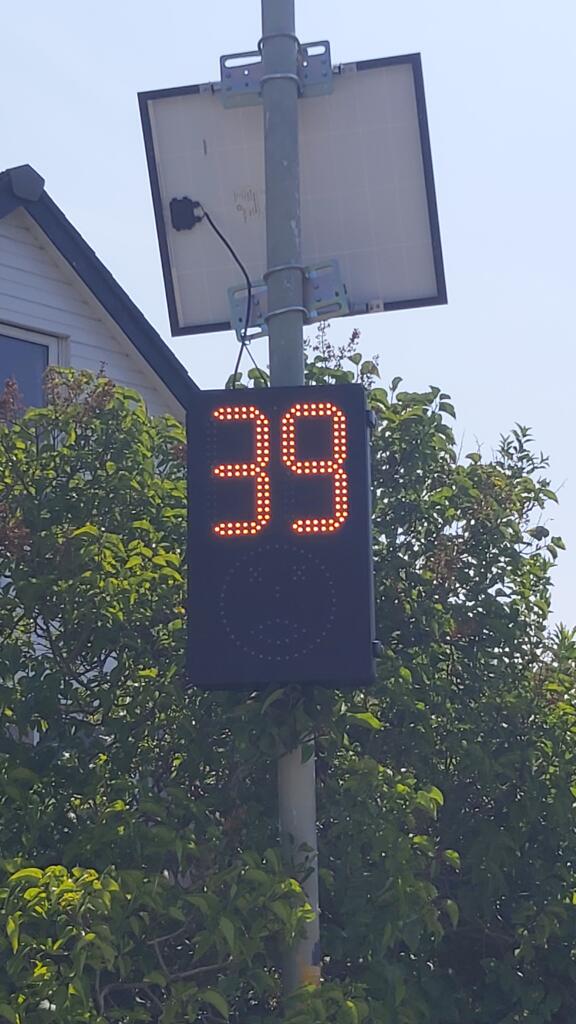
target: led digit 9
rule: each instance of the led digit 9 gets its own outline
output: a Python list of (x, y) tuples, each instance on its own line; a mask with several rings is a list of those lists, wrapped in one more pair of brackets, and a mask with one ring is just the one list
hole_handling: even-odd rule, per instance
[[(348, 476), (343, 467), (347, 456), (347, 422), (345, 414), (331, 402), (305, 402), (294, 404), (282, 418), (281, 438), (282, 458), (284, 465), (297, 475), (315, 476), (320, 475), (332, 475), (334, 487), (333, 495), (334, 501), (333, 513), (332, 517), (298, 519), (291, 524), (292, 531), (310, 534), (334, 532), (344, 524), (349, 515)], [(305, 460), (299, 459), (296, 452), (296, 423), (299, 418), (329, 418), (332, 423), (332, 454), (330, 458)]]
[(213, 418), (222, 423), (253, 421), (255, 425), (255, 461), (248, 463), (224, 463), (213, 467), (213, 475), (220, 479), (235, 479), (250, 478), (255, 480), (255, 518), (251, 520), (223, 521), (213, 525), (214, 533), (221, 537), (253, 536), (261, 532), (271, 520), (271, 499), (270, 478), (266, 472), (270, 459), (270, 424), (268, 418), (254, 406), (223, 406), (213, 411)]

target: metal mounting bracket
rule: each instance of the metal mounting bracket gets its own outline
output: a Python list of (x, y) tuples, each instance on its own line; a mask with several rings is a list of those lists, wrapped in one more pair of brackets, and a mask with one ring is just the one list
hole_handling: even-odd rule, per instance
[[(337, 260), (329, 260), (304, 269), (304, 302), (306, 310), (305, 323), (311, 323), (348, 314), (350, 309), (346, 287), (342, 280)], [(267, 321), (269, 316), (268, 305), (267, 286), (265, 282), (257, 281), (251, 287), (251, 313), (248, 328), (248, 339), (265, 336), (268, 332)], [(244, 334), (247, 299), (247, 288), (245, 284), (240, 286), (229, 288), (228, 292), (231, 324), (241, 342)]]
[[(220, 58), (221, 82), (221, 97), (224, 107), (233, 107), (259, 104), (261, 100), (261, 91), (264, 74), (261, 49), (257, 50), (225, 55)], [(324, 40), (300, 45), (298, 57), (298, 79), (300, 96), (307, 97), (328, 94), (333, 88), (330, 42)]]

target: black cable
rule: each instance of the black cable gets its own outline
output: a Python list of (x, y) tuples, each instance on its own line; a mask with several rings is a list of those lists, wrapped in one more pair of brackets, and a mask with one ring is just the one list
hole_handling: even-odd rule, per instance
[(246, 268), (228, 240), (216, 225), (210, 215), (200, 203), (199, 205), (204, 217), (208, 222), (215, 233), (225, 246), (240, 269), (245, 279), (247, 287), (247, 300), (244, 326), (242, 331), (239, 352), (234, 370), (232, 388), (236, 388), (237, 378), (243, 354), (246, 351), (264, 382), (268, 387), (268, 382), (264, 373), (258, 366), (249, 348), (248, 330), (252, 306), (252, 284)]
[(267, 385), (268, 387), (268, 382), (265, 374), (258, 365), (253, 355), (249, 346), (249, 340), (246, 346), (246, 350), (247, 354), (251, 361), (253, 365)]

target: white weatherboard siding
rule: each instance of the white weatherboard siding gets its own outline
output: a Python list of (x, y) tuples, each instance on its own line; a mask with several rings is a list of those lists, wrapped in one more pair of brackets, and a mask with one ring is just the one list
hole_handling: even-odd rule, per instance
[(76, 369), (85, 369), (95, 372), (102, 370), (115, 382), (138, 391), (143, 397), (150, 414), (157, 415), (167, 412), (183, 420), (183, 411), (169, 391), (83, 283), (24, 211), (18, 210), (0, 220), (0, 325), (19, 327), (23, 331), (41, 332), (66, 340), (60, 351), (66, 352), (64, 363)]

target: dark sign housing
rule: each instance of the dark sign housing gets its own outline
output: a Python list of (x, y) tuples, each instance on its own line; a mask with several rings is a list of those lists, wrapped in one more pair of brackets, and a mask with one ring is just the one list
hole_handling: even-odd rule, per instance
[(188, 416), (189, 477), (188, 588), (188, 676), (191, 684), (206, 688), (263, 688), (271, 684), (324, 684), (336, 687), (367, 685), (373, 678), (373, 603), (367, 413), (363, 388), (357, 385), (196, 392)]

